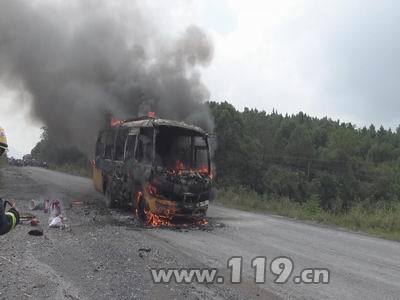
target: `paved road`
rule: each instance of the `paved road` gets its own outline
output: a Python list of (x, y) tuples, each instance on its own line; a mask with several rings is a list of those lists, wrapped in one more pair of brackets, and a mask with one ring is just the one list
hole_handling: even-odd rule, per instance
[[(314, 225), (278, 217), (244, 212), (215, 205), (211, 205), (209, 212), (214, 229), (205, 231), (197, 230), (145, 229), (136, 231), (136, 239), (144, 240), (160, 251), (166, 251), (163, 255), (185, 267), (201, 266), (218, 267), (224, 275), (228, 275), (227, 260), (233, 256), (242, 256), (244, 273), (242, 284), (208, 288), (213, 293), (205, 293), (197, 284), (194, 290), (187, 290), (174, 296), (178, 298), (184, 294), (204, 298), (248, 298), (269, 299), (273, 298), (314, 299), (395, 299), (400, 297), (400, 243), (394, 242), (336, 229)], [(48, 190), (53, 190), (66, 195), (81, 196), (82, 199), (102, 200), (93, 189), (90, 180), (36, 168), (25, 168), (20, 170), (21, 176), (26, 176), (46, 186)], [(250, 266), (251, 259), (258, 256), (265, 256), (269, 262), (275, 257), (286, 256), (293, 260), (295, 268), (287, 284), (276, 284), (272, 282), (275, 277), (268, 271), (266, 284), (256, 285), (253, 281), (253, 271)], [(330, 284), (294, 284), (293, 279), (305, 268), (326, 268), (330, 270)], [(116, 211), (110, 215), (117, 220), (122, 212)], [(157, 267), (164, 267), (162, 260)], [(121, 232), (121, 238), (126, 239), (125, 235)], [(128, 246), (121, 241), (122, 246)], [(164, 266), (171, 266), (170, 262)], [(102, 241), (96, 241), (101, 245)]]

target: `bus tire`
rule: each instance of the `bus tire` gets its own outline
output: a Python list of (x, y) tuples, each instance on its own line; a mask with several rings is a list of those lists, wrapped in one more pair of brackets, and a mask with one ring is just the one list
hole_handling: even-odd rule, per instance
[(137, 214), (139, 219), (143, 224), (147, 224), (148, 221), (148, 217), (146, 212), (147, 208), (145, 199), (144, 198), (143, 193), (140, 193), (140, 195), (138, 201)]

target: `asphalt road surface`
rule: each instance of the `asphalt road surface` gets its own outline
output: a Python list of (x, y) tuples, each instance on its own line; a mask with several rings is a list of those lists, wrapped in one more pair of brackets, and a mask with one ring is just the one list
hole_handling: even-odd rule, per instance
[[(400, 243), (385, 240), (329, 227), (272, 216), (244, 212), (213, 205), (209, 209), (210, 225), (205, 227), (175, 228), (161, 228), (155, 229), (142, 227), (129, 211), (105, 209), (103, 196), (95, 192), (89, 179), (73, 176), (38, 168), (4, 168), (0, 181), (0, 196), (9, 199), (15, 198), (21, 211), (28, 212), (29, 199), (61, 199), (68, 227), (63, 230), (46, 228), (48, 216), (41, 211), (32, 211), (43, 224), (44, 237), (29, 236), (27, 232), (32, 228), (27, 224), (19, 226), (14, 232), (0, 238), (0, 299), (16, 298), (27, 299), (47, 298), (52, 299), (275, 299), (283, 298), (308, 299), (400, 299)], [(225, 284), (176, 284), (154, 284), (151, 277), (150, 268), (218, 268), (219, 274), (225, 277)], [(292, 259), (295, 266), (286, 284), (278, 284), (273, 282), (276, 277), (269, 268), (271, 261), (282, 256)], [(294, 283), (294, 279), (300, 275), (302, 270), (310, 268), (329, 269), (331, 281), (327, 284), (316, 284)], [(242, 282), (238, 284), (229, 284), (230, 270), (227, 266), (228, 258), (243, 257), (243, 268)], [(267, 257), (266, 282), (262, 284), (255, 284), (251, 260), (260, 256)]]

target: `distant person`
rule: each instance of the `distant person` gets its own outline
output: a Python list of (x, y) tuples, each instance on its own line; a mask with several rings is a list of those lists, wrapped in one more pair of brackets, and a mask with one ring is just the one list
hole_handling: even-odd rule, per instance
[[(0, 200), (0, 235), (6, 234), (7, 233), (11, 230), (15, 228), (15, 227), (19, 222), (20, 217), (18, 212), (14, 205), (7, 211), (6, 212), (6, 208), (5, 204), (1, 198)], [(4, 130), (0, 127), (0, 156), (2, 156), (6, 151), (8, 147), (7, 142), (7, 141)]]

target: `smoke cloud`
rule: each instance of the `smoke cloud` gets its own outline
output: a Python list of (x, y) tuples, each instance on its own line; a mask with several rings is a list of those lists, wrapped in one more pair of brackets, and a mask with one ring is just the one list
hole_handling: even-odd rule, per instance
[(108, 4), (104, 1), (68, 2), (40, 2), (21, 0), (6, 1), (0, 0), (0, 81), (9, 86), (26, 90), (31, 96), (19, 101), (30, 102), (33, 116), (43, 122), (51, 135), (57, 137), (60, 142), (75, 145), (87, 153), (91, 153), (98, 129), (107, 121), (110, 114), (118, 118), (136, 117), (140, 109), (148, 107), (155, 111), (161, 117), (193, 123), (209, 131), (213, 129), (212, 119), (206, 107), (202, 103), (210, 98), (209, 91), (202, 82), (200, 70), (211, 62), (213, 54), (213, 46), (208, 36), (198, 27), (192, 26), (186, 29), (180, 37), (174, 38), (163, 36), (154, 23), (141, 9), (138, 1), (129, 1), (129, 19), (120, 14), (118, 7)]

